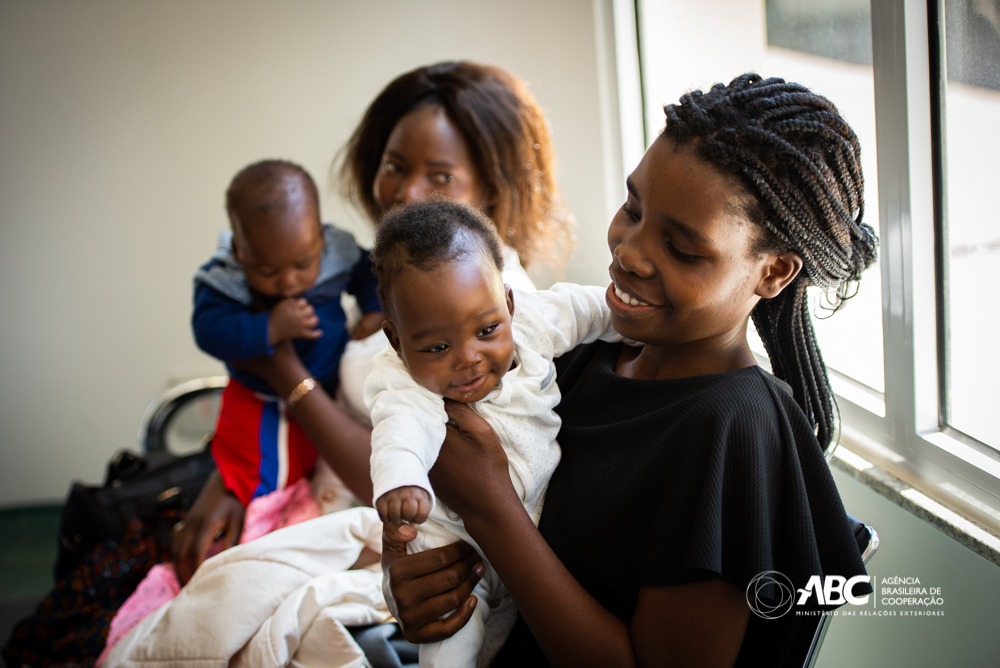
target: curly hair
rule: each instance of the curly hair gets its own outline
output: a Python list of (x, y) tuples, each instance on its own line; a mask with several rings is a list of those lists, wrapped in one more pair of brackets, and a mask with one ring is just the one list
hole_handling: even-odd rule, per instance
[(496, 228), (484, 214), (467, 205), (442, 199), (433, 199), (409, 204), (392, 210), (381, 221), (377, 229), (371, 256), (372, 267), (377, 279), (377, 288), (380, 301), (387, 312), (393, 311), (392, 287), (403, 271), (410, 268), (428, 271), (442, 264), (468, 255), (480, 254), (495, 265), (498, 273), (502, 272), (504, 264), (502, 247)]
[(463, 136), (491, 203), (485, 213), (492, 219), (503, 242), (517, 251), (526, 267), (539, 261), (563, 267), (573, 245), (573, 220), (564, 205), (555, 178), (555, 159), (547, 120), (524, 81), (501, 68), (464, 61), (448, 61), (413, 69), (390, 82), (369, 105), (360, 123), (335, 159), (339, 179), (346, 196), (375, 222), (383, 215), (371, 189), (389, 136), (400, 119), (422, 104), (438, 104)]
[(864, 186), (858, 138), (831, 101), (801, 85), (748, 72), (726, 85), (719, 83), (706, 92), (695, 91), (683, 96), (678, 103), (665, 106), (666, 124), (663, 132), (679, 145), (690, 144), (698, 156), (723, 173), (737, 177), (751, 197), (745, 214), (761, 230), (755, 252), (795, 252), (803, 258), (803, 271), (777, 297), (760, 301), (751, 315), (769, 357), (773, 373), (791, 386), (795, 399), (815, 425), (818, 440), (825, 449), (835, 442), (839, 418), (837, 407), (810, 317), (806, 289), (811, 284), (828, 290), (833, 295), (831, 311), (835, 311), (855, 293), (862, 272), (876, 261), (878, 241), (873, 229), (864, 222)]

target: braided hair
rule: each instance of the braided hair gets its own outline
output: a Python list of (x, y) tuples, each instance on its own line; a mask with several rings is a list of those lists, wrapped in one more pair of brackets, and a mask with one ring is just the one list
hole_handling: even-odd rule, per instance
[(864, 202), (859, 140), (833, 103), (801, 85), (748, 72), (726, 85), (719, 83), (706, 92), (695, 91), (683, 96), (678, 103), (665, 106), (666, 124), (664, 133), (679, 145), (691, 144), (698, 156), (723, 173), (737, 177), (751, 196), (746, 215), (760, 230), (754, 252), (795, 252), (802, 257), (803, 267), (798, 276), (776, 298), (760, 300), (751, 315), (771, 363), (773, 373), (790, 385), (796, 401), (814, 424), (820, 444), (826, 449), (835, 442), (838, 423), (837, 407), (810, 317), (806, 289), (811, 284), (828, 290), (831, 312), (838, 310), (855, 292), (862, 272), (876, 260), (878, 240), (872, 228), (863, 222)]

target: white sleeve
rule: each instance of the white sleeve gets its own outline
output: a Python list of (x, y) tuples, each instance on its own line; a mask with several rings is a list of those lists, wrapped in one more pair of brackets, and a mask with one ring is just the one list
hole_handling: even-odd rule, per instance
[(373, 425), (372, 440), (371, 471), (374, 498), (377, 499), (386, 492), (402, 486), (418, 486), (430, 493), (433, 504), (434, 497), (427, 473), (436, 460), (445, 437), (447, 416), (442, 398), (416, 383), (402, 364), (394, 350), (387, 348), (373, 357), (371, 371), (364, 382), (364, 400), (370, 411)]
[(376, 331), (365, 339), (349, 341), (341, 357), (339, 368), (339, 381), (337, 391), (338, 401), (361, 423), (371, 425), (369, 413), (364, 401), (364, 384), (372, 365), (373, 358), (382, 351), (390, 348), (388, 340), (382, 331)]
[(605, 299), (606, 287), (581, 285), (569, 283), (557, 283), (549, 289), (531, 293), (515, 292), (515, 314), (520, 303), (535, 310), (546, 328), (552, 342), (554, 356), (558, 356), (582, 344), (594, 342), (599, 339), (610, 342), (621, 341), (623, 337), (612, 327), (610, 310)]

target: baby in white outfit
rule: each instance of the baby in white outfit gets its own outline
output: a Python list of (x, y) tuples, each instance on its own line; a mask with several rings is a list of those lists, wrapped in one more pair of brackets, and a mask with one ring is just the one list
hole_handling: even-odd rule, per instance
[[(463, 204), (430, 200), (394, 210), (379, 225), (372, 257), (379, 284), (379, 295), (387, 318), (382, 327), (392, 346), (375, 357), (363, 393), (372, 418), (372, 476), (376, 506), (383, 521), (420, 523), (418, 537), (408, 545), (413, 552), (462, 540), (475, 546), (459, 516), (435, 500), (428, 476), (445, 438), (447, 418), (442, 397), (466, 403), (487, 420), (506, 450), (513, 484), (532, 519), (538, 523), (547, 484), (560, 456), (556, 438), (561, 422), (554, 410), (560, 399), (553, 359), (579, 345), (597, 340), (622, 340), (612, 328), (604, 288), (562, 284), (537, 292), (514, 292), (502, 282), (503, 256), (495, 228), (485, 216)], [(473, 592), (480, 600), (469, 623), (448, 640), (420, 646), (420, 666), (486, 666), (507, 637), (517, 614), (497, 575), (484, 559), (488, 570)]]

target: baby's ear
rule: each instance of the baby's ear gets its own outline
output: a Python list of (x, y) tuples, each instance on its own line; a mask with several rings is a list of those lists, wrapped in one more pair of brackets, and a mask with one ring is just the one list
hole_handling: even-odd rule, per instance
[(393, 323), (388, 318), (382, 321), (382, 330), (389, 342), (392, 348), (399, 354), (400, 346), (400, 340)]
[(509, 313), (513, 317), (515, 309), (514, 302), (514, 298), (512, 288), (508, 284), (504, 284), (505, 293), (506, 297), (506, 301)]
[(803, 263), (801, 256), (797, 253), (789, 251), (773, 257), (765, 267), (765, 271), (756, 293), (764, 299), (771, 299), (779, 295), (794, 279), (802, 269)]

